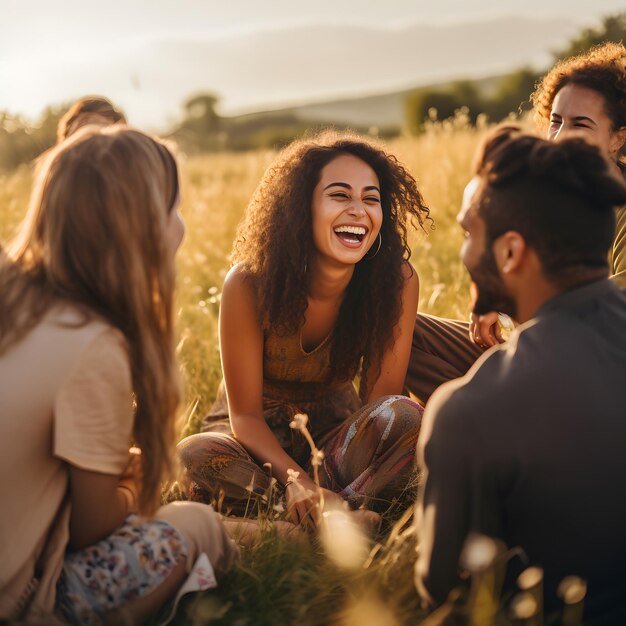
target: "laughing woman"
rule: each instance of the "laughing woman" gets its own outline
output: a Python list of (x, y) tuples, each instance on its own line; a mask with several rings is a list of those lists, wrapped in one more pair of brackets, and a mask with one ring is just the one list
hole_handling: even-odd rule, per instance
[[(406, 374), (419, 289), (418, 276), (408, 261), (407, 222), (412, 219), (420, 225), (430, 218), (414, 179), (395, 158), (361, 137), (326, 134), (311, 140), (296, 142), (282, 152), (265, 174), (253, 197), (234, 243), (232, 268), (224, 281), (220, 315), (220, 344), (224, 380), (203, 431), (180, 442), (179, 449), (190, 479), (190, 497), (206, 501), (223, 493), (229, 506), (245, 505), (250, 491), (261, 495), (271, 484), (270, 472), (285, 489), (286, 506), (297, 521), (313, 511), (322, 492), (327, 501), (342, 498), (354, 506), (384, 507), (404, 490), (413, 476), (415, 447), (421, 419), (421, 406), (400, 395)], [(321, 491), (310, 477), (310, 450), (300, 430), (289, 428), (295, 414), (306, 413), (311, 436), (325, 455), (320, 468)], [(359, 394), (352, 382), (360, 374)]]

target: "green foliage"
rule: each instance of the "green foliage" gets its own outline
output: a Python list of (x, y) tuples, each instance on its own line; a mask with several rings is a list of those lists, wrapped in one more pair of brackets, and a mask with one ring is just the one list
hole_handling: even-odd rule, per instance
[(626, 12), (619, 13), (607, 16), (603, 19), (599, 27), (591, 28), (585, 28), (580, 34), (570, 41), (567, 47), (555, 54), (555, 60), (562, 59), (585, 52), (594, 46), (607, 42), (622, 43), (626, 41)]
[[(466, 107), (473, 124), (481, 113), (487, 116), (493, 122), (501, 121), (510, 115), (518, 115), (531, 108), (529, 97), (542, 73), (538, 73), (531, 68), (525, 67), (517, 70), (501, 78), (493, 94), (480, 93), (480, 81), (460, 81), (445, 87), (417, 89), (408, 95), (405, 104), (405, 116), (407, 129), (412, 133), (421, 132), (427, 120), (433, 119), (435, 109), (437, 119), (444, 120), (450, 118), (459, 110)], [(598, 28), (587, 28), (574, 38), (566, 48), (555, 54), (555, 61), (587, 51), (591, 47), (608, 41), (621, 42), (626, 41), (626, 12), (605, 17)]]
[(493, 97), (489, 99), (484, 110), (491, 120), (495, 121), (499, 121), (511, 114), (518, 114), (531, 108), (531, 104), (529, 99), (530, 95), (534, 90), (536, 83), (540, 77), (540, 74), (530, 68), (525, 67), (518, 70), (502, 78)]
[(187, 113), (185, 123), (197, 132), (208, 133), (215, 132), (219, 127), (219, 117), (215, 110), (218, 100), (217, 96), (206, 93), (194, 96), (190, 98), (185, 102), (184, 107)]
[(210, 93), (203, 93), (192, 96), (183, 103), (185, 113), (183, 121), (169, 134), (180, 146), (184, 150), (191, 153), (206, 152), (213, 151), (224, 147), (224, 137), (221, 131), (221, 119), (215, 110), (219, 101), (218, 97)]
[(186, 153), (193, 154), (223, 150), (234, 150), (238, 151), (262, 149), (278, 149), (315, 128), (321, 126), (313, 121), (300, 119), (295, 113), (288, 111), (266, 112), (230, 117), (220, 117), (215, 110), (219, 99), (212, 94), (198, 94), (184, 103), (185, 115), (182, 122), (168, 135), (175, 140)]
[(46, 107), (40, 118), (34, 125), (30, 125), (20, 117), (12, 116), (5, 112), (0, 112), (0, 171), (6, 171), (14, 168), (21, 164), (30, 162), (56, 142), (56, 128), (59, 120), (67, 108), (66, 106)]
[(414, 133), (423, 130), (425, 121), (436, 119), (447, 119), (453, 116), (457, 110), (466, 107), (473, 122), (482, 108), (482, 102), (476, 85), (470, 81), (457, 81), (446, 87), (431, 89), (427, 88), (414, 91), (407, 97), (406, 108), (406, 116), (409, 130)]
[(311, 124), (300, 120), (294, 113), (287, 112), (271, 112), (252, 114), (223, 119), (223, 127), (226, 138), (226, 143), (229, 149), (238, 150), (267, 149), (275, 149), (280, 148), (296, 138), (301, 136), (307, 132)]

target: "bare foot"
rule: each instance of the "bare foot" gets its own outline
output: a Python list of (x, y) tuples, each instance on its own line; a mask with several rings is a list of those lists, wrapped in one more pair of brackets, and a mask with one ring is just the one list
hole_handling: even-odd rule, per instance
[(223, 517), (222, 521), (228, 533), (240, 546), (247, 547), (251, 547), (258, 542), (260, 535), (260, 530), (264, 527), (274, 528), (279, 536), (284, 537), (298, 541), (306, 540), (307, 535), (300, 527), (289, 522), (283, 521), (263, 522), (259, 524), (259, 520), (233, 517)]

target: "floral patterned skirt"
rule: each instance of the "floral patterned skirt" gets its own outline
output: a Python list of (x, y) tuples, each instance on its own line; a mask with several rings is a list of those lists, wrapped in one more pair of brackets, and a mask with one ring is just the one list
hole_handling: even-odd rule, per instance
[(170, 524), (162, 520), (146, 520), (135, 515), (129, 515), (121, 527), (105, 539), (82, 550), (67, 552), (57, 588), (56, 612), (65, 620), (72, 624), (100, 624), (102, 615), (152, 591), (164, 582), (179, 562), (187, 557), (187, 547), (179, 531)]

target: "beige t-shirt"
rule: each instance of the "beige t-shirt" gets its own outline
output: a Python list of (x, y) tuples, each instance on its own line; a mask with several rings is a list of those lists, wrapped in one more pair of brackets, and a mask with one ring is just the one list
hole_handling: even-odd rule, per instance
[(91, 321), (79, 326), (83, 318), (75, 308), (66, 305), (53, 308), (31, 333), (0, 356), (0, 503), (0, 617), (18, 616), (26, 607), (28, 616), (52, 612), (55, 600), (55, 588), (62, 566), (69, 535), (68, 463), (86, 470), (119, 475), (126, 467), (133, 423), (131, 375), (126, 344), (122, 334), (102, 321)]

